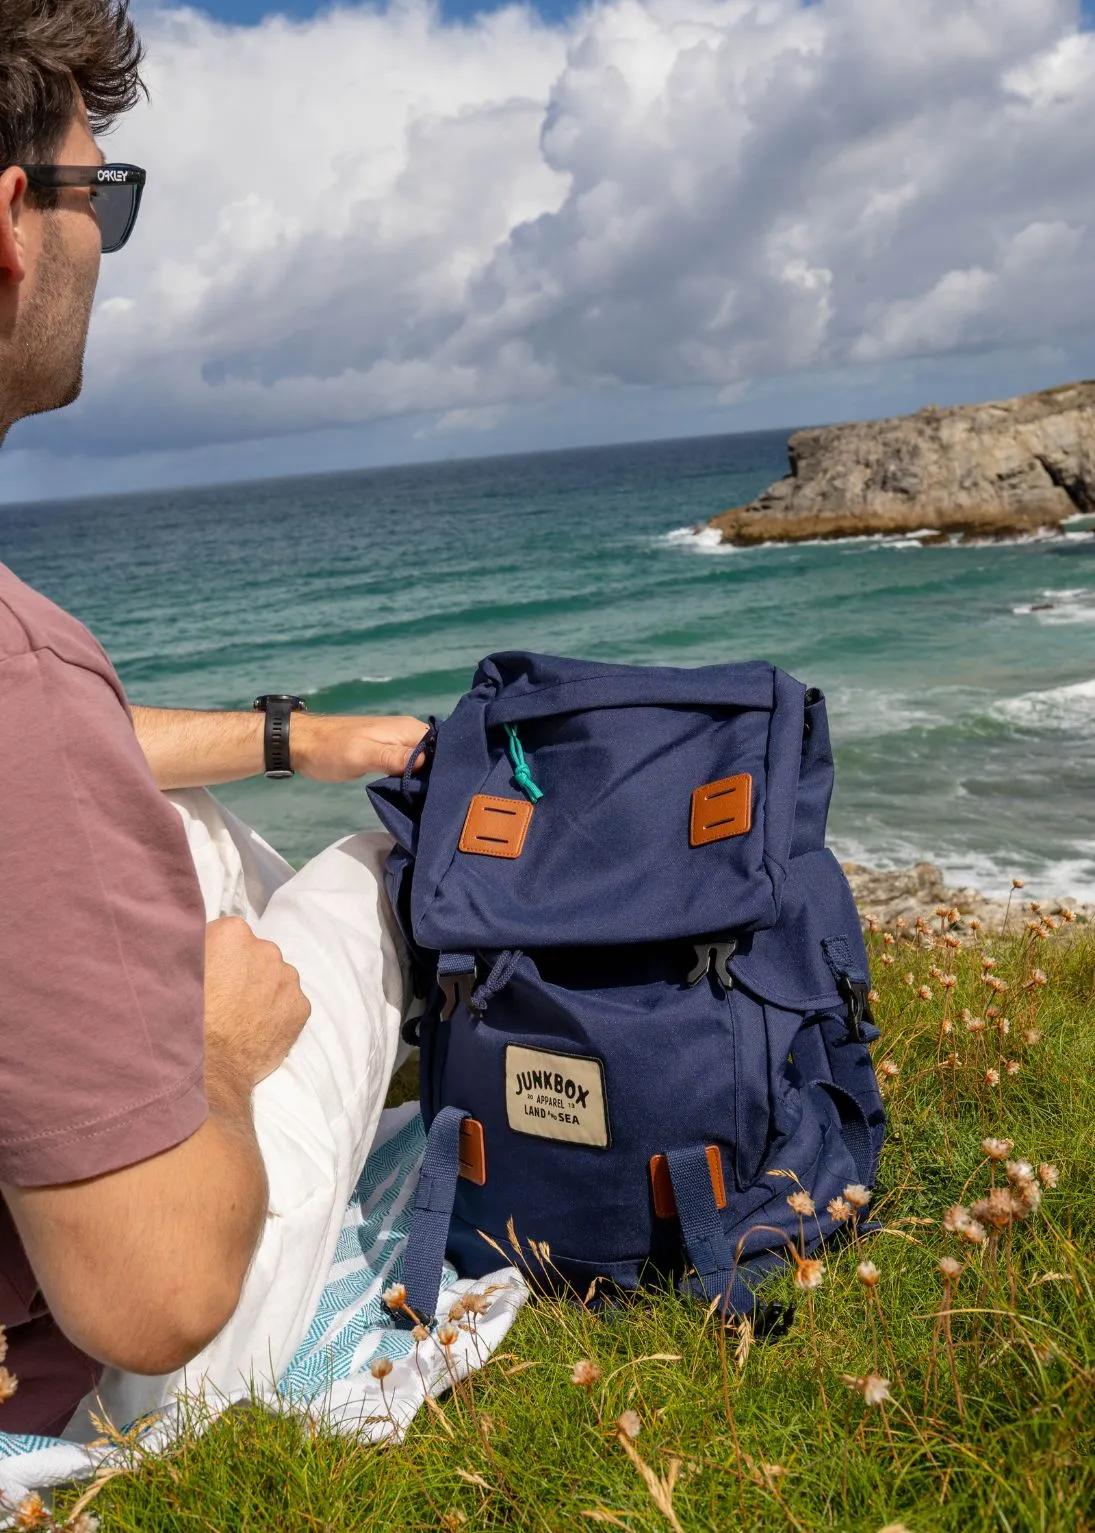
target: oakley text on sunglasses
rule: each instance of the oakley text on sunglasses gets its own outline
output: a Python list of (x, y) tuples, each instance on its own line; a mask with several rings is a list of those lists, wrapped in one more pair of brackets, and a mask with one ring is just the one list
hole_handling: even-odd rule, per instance
[(112, 253), (122, 248), (131, 234), (137, 218), (146, 177), (145, 170), (129, 164), (109, 164), (89, 167), (49, 164), (21, 166), (30, 184), (41, 189), (56, 189), (68, 187), (85, 187), (90, 189), (92, 205), (100, 227), (103, 253)]

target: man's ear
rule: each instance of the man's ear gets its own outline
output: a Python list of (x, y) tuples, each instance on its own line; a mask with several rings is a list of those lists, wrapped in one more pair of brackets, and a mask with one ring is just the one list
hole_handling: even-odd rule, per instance
[(15, 166), (9, 168), (0, 175), (0, 284), (21, 284), (27, 274), (23, 220), (26, 209), (27, 176), (22, 168)]

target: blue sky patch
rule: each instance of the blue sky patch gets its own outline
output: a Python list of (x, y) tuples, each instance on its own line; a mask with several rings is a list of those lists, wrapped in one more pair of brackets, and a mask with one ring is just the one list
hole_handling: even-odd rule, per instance
[[(271, 13), (279, 13), (298, 18), (306, 18), (324, 9), (325, 5), (318, 0), (204, 0), (200, 7), (220, 20), (240, 24), (255, 24)], [(498, 9), (507, 0), (500, 0), (495, 4), (482, 0), (443, 0), (442, 9), (446, 19), (466, 20), (483, 11)], [(535, 8), (548, 20), (558, 20), (571, 14), (578, 7), (570, 0), (540, 0)]]
[[(325, 7), (321, 0), (204, 0), (200, 7), (221, 20), (243, 24), (257, 23), (270, 13), (276, 12), (299, 18), (312, 16)], [(447, 18), (461, 20), (467, 19), (480, 12), (499, 8), (507, 0), (497, 0), (497, 5), (483, 0), (443, 0), (442, 11)], [(558, 20), (570, 15), (577, 7), (573, 0), (539, 0), (535, 7), (547, 20)], [(1095, 25), (1095, 0), (1082, 0), (1082, 14), (1088, 25)]]

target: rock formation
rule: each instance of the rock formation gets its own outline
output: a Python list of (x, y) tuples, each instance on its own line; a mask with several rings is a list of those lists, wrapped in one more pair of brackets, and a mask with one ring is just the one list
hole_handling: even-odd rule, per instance
[(749, 505), (724, 512), (710, 521), (726, 542), (737, 544), (925, 531), (928, 536), (1000, 537), (1056, 528), (1076, 513), (1095, 513), (1095, 382), (1081, 382), (1002, 402), (953, 408), (929, 407), (909, 417), (802, 430), (789, 440), (791, 472)]
[[(876, 917), (884, 928), (893, 930), (896, 922), (901, 919), (911, 928), (919, 915), (927, 918), (936, 928), (935, 911), (941, 907), (959, 910), (958, 930), (962, 932), (971, 916), (980, 921), (986, 934), (998, 933), (1007, 921), (1007, 930), (1014, 934), (1021, 934), (1032, 915), (1027, 891), (1016, 892), (1010, 904), (1005, 898), (990, 898), (971, 888), (947, 888), (941, 870), (933, 864), (921, 863), (910, 869), (879, 871), (848, 862), (843, 865), (862, 917)], [(1079, 927), (1095, 921), (1095, 904), (1044, 897), (1040, 902), (1040, 914), (1059, 918), (1065, 909), (1071, 909)]]

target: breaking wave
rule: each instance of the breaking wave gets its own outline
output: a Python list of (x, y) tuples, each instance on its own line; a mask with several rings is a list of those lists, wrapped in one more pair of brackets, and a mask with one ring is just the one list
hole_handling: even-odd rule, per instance
[(1027, 730), (1048, 730), (1086, 733), (1095, 731), (1095, 678), (1086, 681), (1028, 693), (995, 702), (989, 709), (989, 716)]
[(695, 553), (720, 555), (741, 552), (735, 545), (724, 543), (717, 529), (710, 527), (692, 527), (679, 528), (662, 535), (656, 541), (660, 544), (670, 545)]
[(1015, 616), (1033, 616), (1038, 623), (1048, 626), (1060, 626), (1095, 623), (1095, 590), (1084, 588), (1058, 590), (1050, 589), (1041, 591), (1031, 602), (1014, 606), (1011, 610)]
[(901, 533), (867, 533), (835, 537), (784, 541), (774, 540), (743, 546), (724, 543), (716, 528), (691, 526), (678, 528), (657, 537), (655, 542), (694, 553), (719, 555), (784, 548), (838, 547), (848, 545), (868, 545), (879, 550), (928, 549), (934, 551), (953, 549), (1003, 549), (1041, 544), (1070, 545), (1095, 541), (1095, 529), (1063, 530), (1048, 528), (1009, 537), (964, 538), (959, 532), (940, 537), (938, 529), (923, 528)]

